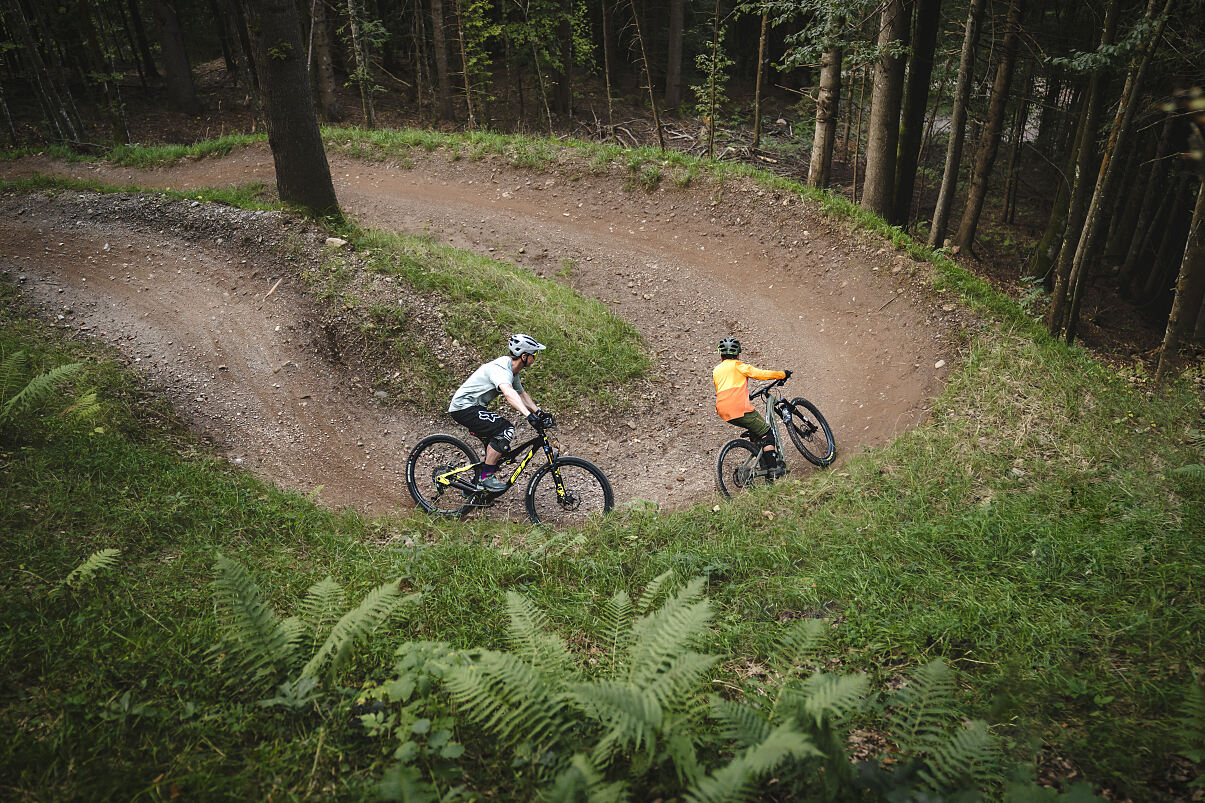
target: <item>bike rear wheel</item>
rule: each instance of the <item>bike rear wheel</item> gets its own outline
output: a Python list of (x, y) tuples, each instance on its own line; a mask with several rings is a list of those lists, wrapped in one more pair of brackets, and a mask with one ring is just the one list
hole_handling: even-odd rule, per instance
[[(542, 467), (535, 473), (527, 487), (526, 506), (529, 517), (536, 524), (570, 525), (583, 522), (592, 516), (600, 516), (610, 511), (614, 504), (613, 492), (608, 479), (598, 467), (586, 460), (572, 457), (564, 457)], [(560, 477), (564, 495), (558, 493), (554, 469)]]
[(471, 502), (473, 494), (450, 484), (450, 476), (467, 484), (472, 485), (475, 480), (475, 472), (472, 468), (480, 461), (473, 449), (460, 439), (446, 434), (435, 434), (425, 438), (415, 445), (406, 461), (406, 484), (411, 495), (420, 508), (429, 513), (448, 516), (458, 516), (466, 514), (473, 506)]
[(763, 484), (770, 481), (767, 473), (760, 465), (761, 449), (745, 439), (734, 439), (725, 444), (720, 450), (716, 465), (718, 490), (726, 496), (730, 497), (743, 492), (757, 484)]
[(829, 466), (836, 458), (836, 444), (830, 426), (815, 405), (800, 396), (792, 399), (779, 402), (776, 409), (784, 424), (794, 445), (807, 460), (818, 467)]

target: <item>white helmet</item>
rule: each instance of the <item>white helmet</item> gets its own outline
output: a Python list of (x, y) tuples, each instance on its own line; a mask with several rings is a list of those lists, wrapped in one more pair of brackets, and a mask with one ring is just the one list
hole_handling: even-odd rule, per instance
[(526, 354), (533, 354), (546, 348), (546, 347), (527, 334), (517, 333), (511, 336), (509, 340), (509, 352), (513, 357), (518, 358)]

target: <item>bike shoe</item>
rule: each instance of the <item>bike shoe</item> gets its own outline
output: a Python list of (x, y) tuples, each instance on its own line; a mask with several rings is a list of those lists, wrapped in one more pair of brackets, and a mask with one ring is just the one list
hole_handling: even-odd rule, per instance
[(478, 487), (487, 492), (492, 493), (500, 493), (506, 490), (509, 486), (505, 479), (501, 478), (496, 473), (486, 478), (479, 480)]

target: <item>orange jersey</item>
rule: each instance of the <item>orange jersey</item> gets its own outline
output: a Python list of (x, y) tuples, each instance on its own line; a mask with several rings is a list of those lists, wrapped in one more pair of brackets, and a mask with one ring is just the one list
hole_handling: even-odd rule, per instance
[(759, 380), (785, 379), (785, 371), (765, 371), (734, 358), (724, 360), (713, 369), (713, 378), (716, 389), (716, 411), (723, 420), (730, 421), (755, 410), (749, 399), (747, 379), (751, 378)]

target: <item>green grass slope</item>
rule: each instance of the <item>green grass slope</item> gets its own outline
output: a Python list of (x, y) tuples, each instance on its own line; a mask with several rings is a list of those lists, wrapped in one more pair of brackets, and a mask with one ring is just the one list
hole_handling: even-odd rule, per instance
[[(619, 588), (635, 593), (667, 569), (680, 578), (704, 575), (715, 613), (706, 650), (727, 657), (713, 677), (717, 688), (739, 688), (757, 669), (780, 622), (818, 615), (834, 623), (827, 660), (834, 671), (866, 670), (877, 688), (894, 683), (902, 671), (939, 656), (961, 672), (964, 714), (988, 719), (1019, 757), (1040, 747), (1046, 768), (1066, 765), (1136, 800), (1183, 795), (1198, 768), (1178, 753), (1200, 749), (1201, 723), (1182, 725), (1190, 689), (1198, 681), (1204, 646), (1205, 484), (1188, 466), (1204, 464), (1200, 399), (1184, 386), (1154, 393), (1143, 380), (1102, 368), (1080, 351), (1048, 340), (1019, 312), (937, 255), (944, 282), (996, 317), (976, 331), (929, 423), (835, 471), (779, 485), (737, 501), (666, 514), (646, 509), (626, 510), (580, 532), (552, 533), (482, 520), (460, 522), (414, 517), (372, 519), (322, 510), (303, 498), (281, 493), (212, 458), (99, 349), (62, 341), (3, 304), (0, 356), (26, 348), (42, 367), (83, 358), (89, 365), (75, 390), (96, 389), (103, 406), (86, 423), (59, 414), (67, 398), (0, 431), (0, 607), (0, 663), (8, 680), (0, 694), (0, 720), (11, 737), (0, 745), (0, 791), (17, 799), (129, 797), (371, 797), (398, 744), (351, 728), (348, 704), (361, 683), (385, 680), (395, 648), (411, 639), (439, 640), (461, 647), (502, 645), (506, 591), (521, 591), (545, 611), (588, 667), (603, 603)], [(386, 580), (425, 594), (420, 607), (373, 637), (340, 674), (347, 691), (301, 711), (255, 705), (258, 698), (228, 687), (205, 655), (220, 633), (210, 585), (218, 551), (246, 565), (277, 611), (291, 614), (309, 586), (332, 574), (356, 601)], [(529, 796), (491, 744), (449, 713), (465, 754), (422, 766), (445, 789)], [(64, 593), (51, 593), (89, 553), (119, 547), (118, 564)], [(917, 247), (890, 230), (902, 248)]]

